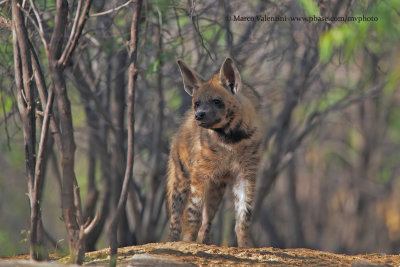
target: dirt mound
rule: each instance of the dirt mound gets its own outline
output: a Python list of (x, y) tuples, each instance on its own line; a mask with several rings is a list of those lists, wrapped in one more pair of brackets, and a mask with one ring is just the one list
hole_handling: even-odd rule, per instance
[[(355, 267), (378, 266), (400, 266), (400, 255), (369, 254), (359, 255), (345, 255), (307, 249), (297, 249), (255, 248), (245, 249), (234, 247), (224, 247), (188, 242), (168, 242), (166, 243), (152, 243), (144, 245), (121, 248), (118, 251), (118, 266), (212, 266), (216, 265), (231, 266), (303, 266), (350, 266)], [(51, 262), (38, 263), (26, 260), (29, 256), (25, 255), (6, 259), (0, 259), (0, 267), (6, 266), (7, 267), (15, 266), (24, 267), (38, 266), (42, 267), (57, 266), (68, 266), (68, 257), (63, 258), (56, 261), (53, 257)], [(84, 265), (89, 266), (108, 266), (109, 260), (109, 249), (104, 249), (98, 251), (86, 253)]]
[[(154, 243), (138, 246), (127, 247), (119, 249), (118, 266), (173, 266), (238, 265), (251, 266), (249, 265), (288, 266), (353, 266), (357, 267), (366, 266), (400, 266), (400, 255), (394, 255), (371, 254), (359, 255), (344, 255), (306, 249), (288, 249), (266, 248), (257, 248), (245, 249), (233, 247), (223, 247), (186, 242), (169, 242), (165, 243)], [(109, 249), (104, 250), (88, 253), (86, 255), (85, 265), (107, 266)]]

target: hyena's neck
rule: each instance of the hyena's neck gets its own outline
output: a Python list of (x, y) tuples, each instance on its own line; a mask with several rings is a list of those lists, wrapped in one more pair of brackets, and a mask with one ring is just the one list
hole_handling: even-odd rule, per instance
[(228, 118), (227, 123), (220, 128), (213, 129), (213, 134), (219, 142), (226, 144), (237, 144), (243, 141), (251, 138), (257, 129), (253, 124), (249, 116), (243, 110), (239, 110), (241, 111), (232, 112), (230, 118)]

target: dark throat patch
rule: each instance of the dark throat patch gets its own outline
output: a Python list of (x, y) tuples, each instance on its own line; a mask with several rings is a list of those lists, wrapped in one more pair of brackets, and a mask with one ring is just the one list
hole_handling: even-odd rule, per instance
[(256, 128), (253, 129), (249, 131), (244, 131), (246, 130), (241, 129), (242, 121), (239, 122), (239, 123), (232, 128), (228, 130), (221, 128), (214, 129), (214, 130), (218, 137), (219, 141), (220, 141), (226, 144), (233, 144), (241, 142), (241, 141), (246, 139), (250, 139), (256, 130)]

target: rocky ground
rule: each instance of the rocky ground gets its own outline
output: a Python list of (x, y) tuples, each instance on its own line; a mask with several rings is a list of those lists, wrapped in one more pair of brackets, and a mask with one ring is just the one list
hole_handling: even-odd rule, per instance
[[(126, 247), (118, 250), (118, 266), (209, 266), (221, 265), (228, 266), (232, 265), (247, 266), (253, 265), (258, 266), (352, 266), (356, 267), (369, 266), (400, 266), (400, 255), (364, 254), (366, 255), (344, 255), (306, 249), (292, 249), (260, 248), (244, 249), (233, 247), (223, 247), (184, 242), (153, 243), (139, 246)], [(65, 266), (69, 258), (64, 258), (48, 263), (35, 263), (30, 261), (12, 258), (14, 259), (0, 259), (0, 266), (47, 266)], [(87, 253), (85, 259), (84, 265), (89, 266), (108, 266), (108, 261), (109, 249), (104, 249), (99, 251)]]

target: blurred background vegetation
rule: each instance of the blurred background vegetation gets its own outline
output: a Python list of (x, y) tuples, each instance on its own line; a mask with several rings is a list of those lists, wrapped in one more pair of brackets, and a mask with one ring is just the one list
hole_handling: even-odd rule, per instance
[[(253, 233), (256, 246), (303, 247), (343, 253), (365, 253), (369, 252), (398, 253), (400, 242), (400, 0), (365, 1), (315, 0), (187, 1), (148, 0), (144, 2), (140, 23), (136, 101), (134, 184), (130, 187), (127, 207), (119, 228), (119, 245), (166, 241), (168, 217), (165, 206), (165, 171), (170, 142), (184, 112), (190, 107), (191, 99), (184, 91), (175, 59), (181, 58), (206, 78), (218, 70), (224, 58), (229, 55), (233, 57), (241, 71), (242, 79), (259, 93), (262, 100), (266, 133), (266, 150), (258, 185)], [(127, 1), (93, 1), (87, 22), (71, 62), (64, 72), (72, 108), (75, 141), (77, 145), (75, 169), (85, 211), (89, 216), (98, 210), (105, 218), (96, 238), (86, 241), (89, 249), (108, 247), (106, 235), (108, 221), (118, 198), (124, 173), (126, 134), (124, 130), (128, 59), (127, 52), (133, 4), (124, 5)], [(10, 1), (0, 1), (0, 159), (0, 257), (28, 252), (29, 215), (22, 125), (17, 106), (17, 89), (14, 82), (13, 37), (7, 22), (11, 21)], [(55, 146), (50, 146), (41, 208), (49, 250), (62, 253), (68, 246), (65, 226), (61, 219), (60, 188), (60, 165)], [(228, 193), (213, 226), (213, 244), (234, 245), (232, 196)], [(47, 28), (52, 28), (55, 9), (55, 1), (35, 1)], [(293, 21), (289, 18), (335, 18), (348, 16), (377, 18), (377, 21)], [(27, 18), (30, 39), (43, 62), (47, 59), (38, 33)], [(238, 16), (286, 17), (286, 21), (233, 21)], [(77, 1), (68, 1), (72, 9)], [(27, 3), (25, 16), (31, 12)]]

